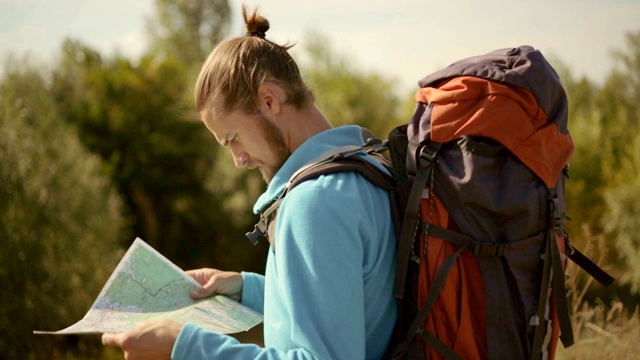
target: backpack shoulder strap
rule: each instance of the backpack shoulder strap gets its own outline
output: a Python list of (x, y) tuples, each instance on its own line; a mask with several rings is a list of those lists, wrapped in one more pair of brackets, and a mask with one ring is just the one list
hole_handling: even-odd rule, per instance
[[(254, 230), (245, 234), (255, 246), (261, 236), (267, 236), (270, 223), (274, 220), (278, 209), (286, 194), (302, 182), (324, 175), (342, 172), (356, 172), (360, 174), (373, 184), (386, 190), (391, 191), (395, 189), (395, 180), (391, 173), (391, 167), (388, 161), (377, 152), (384, 147), (385, 143), (372, 137), (364, 146), (351, 146), (334, 149), (308, 164), (293, 174), (283, 192), (275, 201), (260, 214), (260, 220), (255, 226)], [(384, 171), (360, 155), (364, 152), (375, 157), (389, 172)]]
[(291, 179), (287, 190), (289, 191), (297, 185), (309, 179), (315, 178), (324, 175), (341, 172), (349, 172), (354, 171), (365, 177), (368, 181), (377, 186), (387, 190), (393, 190), (395, 187), (393, 178), (390, 174), (386, 173), (369, 161), (359, 156), (351, 156), (349, 157), (339, 158), (328, 162), (324, 162), (312, 167), (308, 168)]

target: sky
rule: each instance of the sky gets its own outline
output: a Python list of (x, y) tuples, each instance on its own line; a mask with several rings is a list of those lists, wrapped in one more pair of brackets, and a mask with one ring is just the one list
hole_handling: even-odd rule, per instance
[[(558, 60), (568, 67), (575, 77), (585, 77), (601, 83), (616, 64), (611, 52), (625, 48), (625, 33), (640, 31), (640, 0), (353, 0), (230, 0), (233, 24), (229, 36), (239, 36), (244, 33), (240, 9), (243, 2), (252, 7), (258, 4), (272, 26), (266, 37), (278, 43), (295, 42), (293, 57), (303, 49), (305, 39), (310, 32), (318, 33), (331, 41), (332, 49), (358, 69), (379, 73), (395, 83), (399, 91), (414, 90), (419, 79), (459, 59), (499, 49), (527, 44), (536, 48), (553, 61)], [(117, 52), (136, 58), (147, 48), (146, 22), (154, 13), (154, 0), (0, 0), (0, 60), (11, 54), (20, 56), (26, 54), (45, 62), (55, 60), (65, 37), (77, 39), (106, 55)]]

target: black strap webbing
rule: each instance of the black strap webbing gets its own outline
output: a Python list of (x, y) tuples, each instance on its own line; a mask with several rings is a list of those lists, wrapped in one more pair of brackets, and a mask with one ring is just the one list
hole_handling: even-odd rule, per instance
[[(435, 303), (456, 260), (459, 256), (461, 252), (467, 250), (471, 243), (461, 247), (454, 253), (447, 257), (443, 262), (438, 270), (425, 300), (421, 309), (418, 313), (409, 327), (404, 342), (398, 345), (397, 350), (393, 353), (400, 353), (407, 350), (416, 336), (421, 332), (430, 332), (424, 328), (424, 323)], [(433, 339), (430, 340), (433, 348), (448, 359), (445, 353), (441, 352), (442, 347), (446, 348), (454, 354), (447, 346), (434, 336), (437, 342)], [(443, 345), (434, 344), (438, 342)]]
[(560, 337), (564, 347), (567, 348), (574, 344), (573, 332), (571, 322), (571, 318), (568, 305), (565, 284), (565, 275), (559, 250), (556, 239), (555, 232), (550, 232), (551, 234), (548, 241), (551, 242), (551, 260), (553, 272), (552, 283), (556, 312), (557, 313), (561, 332)]
[(417, 172), (408, 198), (398, 242), (397, 267), (395, 277), (393, 295), (398, 299), (402, 299), (404, 295), (406, 276), (410, 258), (411, 248), (417, 231), (419, 212), (419, 206), (423, 190), (427, 182), (431, 168), (420, 167)]
[(505, 256), (510, 246), (509, 244), (496, 243), (482, 242), (463, 234), (432, 224), (423, 223), (421, 231), (425, 232), (428, 229), (429, 234), (448, 242), (458, 246), (462, 246), (469, 245), (468, 250), (470, 252), (474, 255), (479, 257), (490, 256)]
[(578, 250), (572, 247), (567, 250), (567, 257), (588, 273), (589, 275), (595, 279), (601, 284), (606, 287), (610, 286), (615, 280), (615, 279), (606, 272)]
[(541, 281), (541, 286), (535, 314), (529, 320), (529, 326), (534, 331), (533, 341), (531, 345), (530, 358), (532, 360), (539, 360), (546, 331), (547, 331), (545, 317), (547, 311), (548, 297), (550, 288), (549, 283), (551, 275), (551, 264), (547, 260), (551, 255), (548, 241), (547, 241), (544, 255), (545, 259), (543, 262), (543, 271)]
[(555, 189), (550, 189), (548, 194), (549, 214), (549, 224), (547, 232), (543, 264), (543, 272), (541, 280), (540, 296), (537, 305), (536, 315), (529, 320), (529, 325), (533, 327), (534, 334), (530, 359), (539, 360), (543, 347), (546, 347), (545, 340), (550, 329), (549, 323), (551, 319), (550, 307), (551, 303), (549, 293), (552, 290), (560, 331), (560, 338), (565, 348), (574, 344), (570, 313), (566, 297), (565, 276), (562, 260), (557, 241), (557, 237), (564, 233), (563, 219), (558, 206), (558, 199)]
[[(429, 224), (429, 234), (444, 240), (455, 245), (459, 246), (458, 250), (446, 258), (438, 270), (421, 309), (410, 326), (404, 342), (398, 345), (394, 353), (401, 353), (408, 350), (414, 338), (417, 334), (422, 333), (422, 337), (427, 344), (441, 355), (448, 360), (461, 359), (461, 357), (445, 344), (437, 337), (427, 329), (424, 328), (424, 322), (434, 305), (446, 281), (447, 277), (460, 254), (464, 251), (468, 251), (477, 256), (504, 256), (508, 248), (508, 244), (497, 244), (480, 242), (468, 236), (433, 224)], [(422, 233), (427, 229), (426, 224), (422, 224)]]
[(432, 142), (419, 148), (419, 156), (409, 150), (407, 154), (407, 161), (415, 164), (417, 168), (414, 180), (408, 197), (398, 241), (397, 265), (394, 283), (394, 289), (393, 294), (398, 300), (404, 297), (405, 284), (412, 246), (417, 233), (419, 222), (419, 207), (421, 198), (431, 172), (433, 168), (433, 164), (438, 150), (442, 147), (440, 143)]
[(387, 190), (395, 190), (395, 182), (392, 176), (384, 172), (370, 162), (359, 156), (351, 156), (353, 157), (340, 158), (309, 169), (309, 171), (299, 174), (299, 176), (292, 180), (288, 188), (289, 191), (294, 188), (297, 184), (301, 183), (309, 179), (333, 173), (354, 171), (360, 174), (373, 184)]
[(451, 348), (446, 345), (437, 337), (429, 331), (425, 329), (422, 334), (422, 336), (425, 341), (430, 347), (434, 349), (447, 360), (462, 360), (462, 357), (455, 353)]

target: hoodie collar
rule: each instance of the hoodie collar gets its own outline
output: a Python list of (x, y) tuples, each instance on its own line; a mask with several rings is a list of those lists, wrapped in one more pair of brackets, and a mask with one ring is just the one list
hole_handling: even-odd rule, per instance
[(363, 145), (362, 131), (359, 126), (349, 125), (330, 129), (317, 134), (308, 139), (292, 153), (275, 175), (269, 184), (265, 192), (257, 200), (253, 208), (254, 213), (257, 214), (268, 206), (280, 196), (284, 190), (291, 176), (299, 169), (312, 160), (332, 149), (337, 147), (351, 145)]

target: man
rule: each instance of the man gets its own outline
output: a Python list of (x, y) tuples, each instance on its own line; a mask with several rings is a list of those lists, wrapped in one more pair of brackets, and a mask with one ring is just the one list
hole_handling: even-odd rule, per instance
[[(151, 321), (125, 333), (103, 335), (103, 344), (122, 348), (127, 359), (165, 358), (186, 359), (220, 358), (225, 359), (287, 358), (304, 359), (379, 359), (384, 355), (396, 318), (396, 307), (392, 292), (395, 264), (395, 239), (388, 193), (353, 171), (322, 176), (303, 182), (287, 194), (278, 211), (275, 235), (269, 238), (270, 246), (265, 275), (228, 272), (210, 269), (188, 271), (203, 286), (191, 294), (195, 299), (217, 294), (229, 295), (264, 315), (264, 348), (240, 343), (231, 337), (204, 330), (192, 324), (183, 325), (167, 320)], [(230, 150), (236, 166), (260, 170), (268, 186), (253, 208), (256, 213), (264, 210), (282, 193), (291, 175), (310, 161), (337, 147), (363, 144), (361, 129), (355, 126), (333, 128), (314, 104), (313, 96), (302, 80), (297, 66), (287, 51), (290, 47), (275, 44), (265, 39), (269, 22), (254, 11), (251, 15), (243, 7), (243, 14), (247, 27), (247, 36), (230, 40), (218, 46), (205, 62), (196, 85), (195, 105), (203, 121), (219, 143)]]

